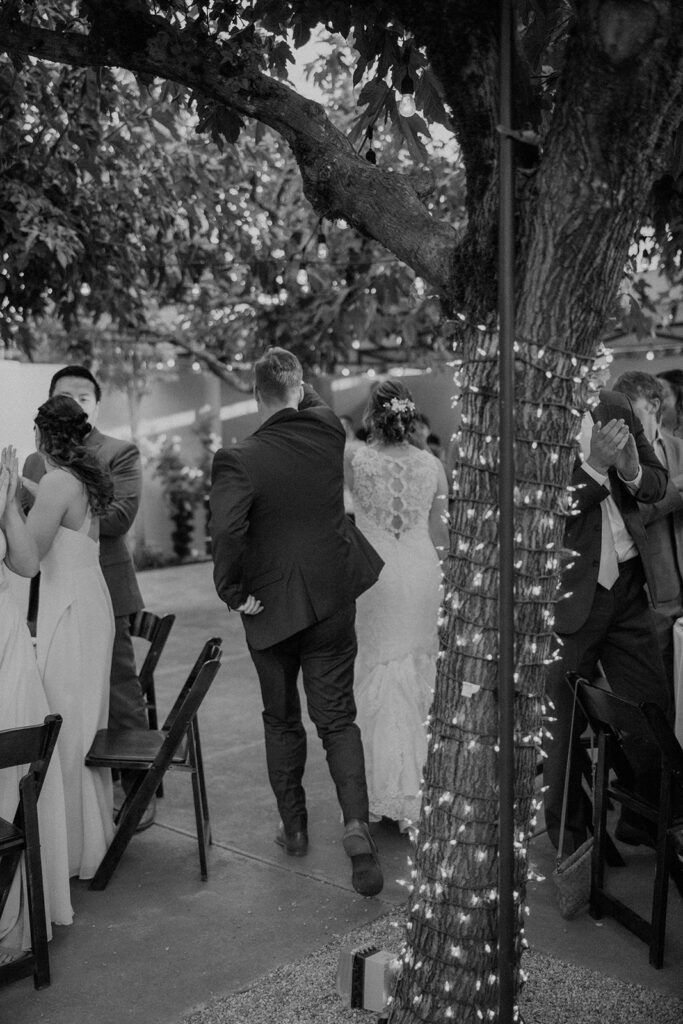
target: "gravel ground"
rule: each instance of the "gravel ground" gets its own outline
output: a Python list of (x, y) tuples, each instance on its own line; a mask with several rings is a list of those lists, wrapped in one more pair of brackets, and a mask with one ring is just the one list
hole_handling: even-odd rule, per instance
[[(402, 919), (394, 913), (378, 920), (371, 925), (336, 938), (323, 948), (299, 961), (280, 968), (265, 976), (245, 991), (221, 998), (185, 1017), (181, 1024), (337, 1024), (374, 1024), (377, 1015), (344, 1007), (336, 992), (336, 972), (340, 949), (347, 947), (354, 948), (371, 944), (392, 951), (397, 951), (401, 938)], [(683, 1020), (683, 1001), (670, 998), (641, 986), (631, 985), (530, 951), (525, 954), (524, 968), (529, 973), (520, 1004), (524, 1024), (681, 1024)]]

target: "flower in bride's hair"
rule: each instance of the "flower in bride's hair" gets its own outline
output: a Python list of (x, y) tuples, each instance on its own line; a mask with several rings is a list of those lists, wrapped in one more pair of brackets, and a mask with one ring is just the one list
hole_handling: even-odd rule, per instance
[(415, 403), (406, 398), (401, 398), (393, 397), (391, 401), (383, 403), (384, 408), (398, 415), (405, 413), (411, 413), (415, 411)]

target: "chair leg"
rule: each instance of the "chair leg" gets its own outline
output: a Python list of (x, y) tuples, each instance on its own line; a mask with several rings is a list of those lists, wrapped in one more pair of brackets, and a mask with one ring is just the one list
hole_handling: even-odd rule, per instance
[(106, 888), (128, 844), (135, 834), (138, 825), (158, 785), (160, 774), (155, 772), (147, 774), (136, 787), (128, 795), (120, 811), (114, 836), (89, 886), (89, 890), (100, 891)]
[(670, 859), (674, 854), (668, 828), (671, 818), (671, 780), (669, 774), (663, 770), (660, 791), (660, 805), (657, 826), (656, 867), (652, 903), (652, 932), (650, 944), (649, 961), (657, 969), (662, 968), (665, 937)]
[(50, 973), (46, 916), (37, 807), (34, 776), (30, 774), (21, 781), (20, 788), (24, 833), (26, 841), (25, 855), (26, 877), (26, 885), (33, 957), (34, 961), (34, 983), (36, 990), (50, 985)]
[(604, 887), (604, 875), (607, 832), (606, 827), (607, 803), (606, 797), (608, 776), (606, 737), (601, 732), (598, 743), (598, 761), (595, 776), (594, 811), (594, 843), (591, 862), (591, 880), (590, 913), (594, 918), (599, 919), (602, 915), (600, 908), (600, 894)]
[[(150, 679), (146, 696), (147, 706), (148, 725), (150, 730), (155, 731), (159, 730), (158, 723), (156, 697), (154, 679)], [(157, 798), (163, 799), (163, 783), (160, 782), (156, 792)]]
[(6, 854), (2, 859), (0, 863), (0, 915), (3, 913), (17, 868), (22, 855), (22, 851), (18, 850), (10, 854)]
[(211, 840), (210, 823), (207, 809), (201, 794), (205, 792), (202, 767), (198, 760), (194, 734), (190, 728), (188, 732), (189, 755), (195, 815), (201, 878), (204, 882), (208, 877), (208, 862), (207, 851)]
[(669, 863), (669, 873), (670, 877), (674, 882), (682, 899), (683, 897), (683, 865), (674, 850)]
[[(199, 730), (197, 721), (195, 717), (192, 727), (192, 733), (194, 741), (194, 748), (201, 799), (204, 818), (208, 825), (210, 819), (206, 786)], [(213, 841), (209, 830), (209, 835), (208, 840), (209, 844)]]

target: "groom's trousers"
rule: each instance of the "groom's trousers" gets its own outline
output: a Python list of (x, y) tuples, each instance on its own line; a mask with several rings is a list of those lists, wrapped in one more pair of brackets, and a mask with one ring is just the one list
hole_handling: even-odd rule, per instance
[(268, 776), (286, 832), (307, 831), (307, 810), (302, 780), (306, 759), (306, 733), (302, 720), (297, 678), (301, 671), (308, 712), (322, 742), (345, 822), (355, 818), (367, 822), (369, 811), (363, 749), (359, 727), (355, 724), (356, 708), (353, 691), (353, 676), (357, 645), (355, 631), (355, 602), (350, 602), (330, 617), (313, 624), (268, 648), (250, 651), (261, 685)]

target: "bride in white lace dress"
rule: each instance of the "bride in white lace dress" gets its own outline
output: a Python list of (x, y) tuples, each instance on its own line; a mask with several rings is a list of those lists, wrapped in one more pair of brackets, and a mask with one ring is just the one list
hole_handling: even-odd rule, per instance
[(418, 449), (409, 442), (417, 414), (409, 391), (401, 382), (389, 379), (374, 386), (363, 421), (370, 434), (368, 445), (353, 452), (346, 464), (347, 485), (352, 490), (356, 524), (386, 563), (376, 584), (358, 598), (356, 624), (358, 651), (355, 672), (357, 716), (365, 750), (371, 821), (383, 816), (398, 821), (402, 832), (418, 817), (420, 804), (419, 789), (427, 748), (425, 723), (431, 701), (438, 645), (437, 624), (441, 593), (440, 561), (448, 545), (446, 474), (440, 461), (430, 452)]

